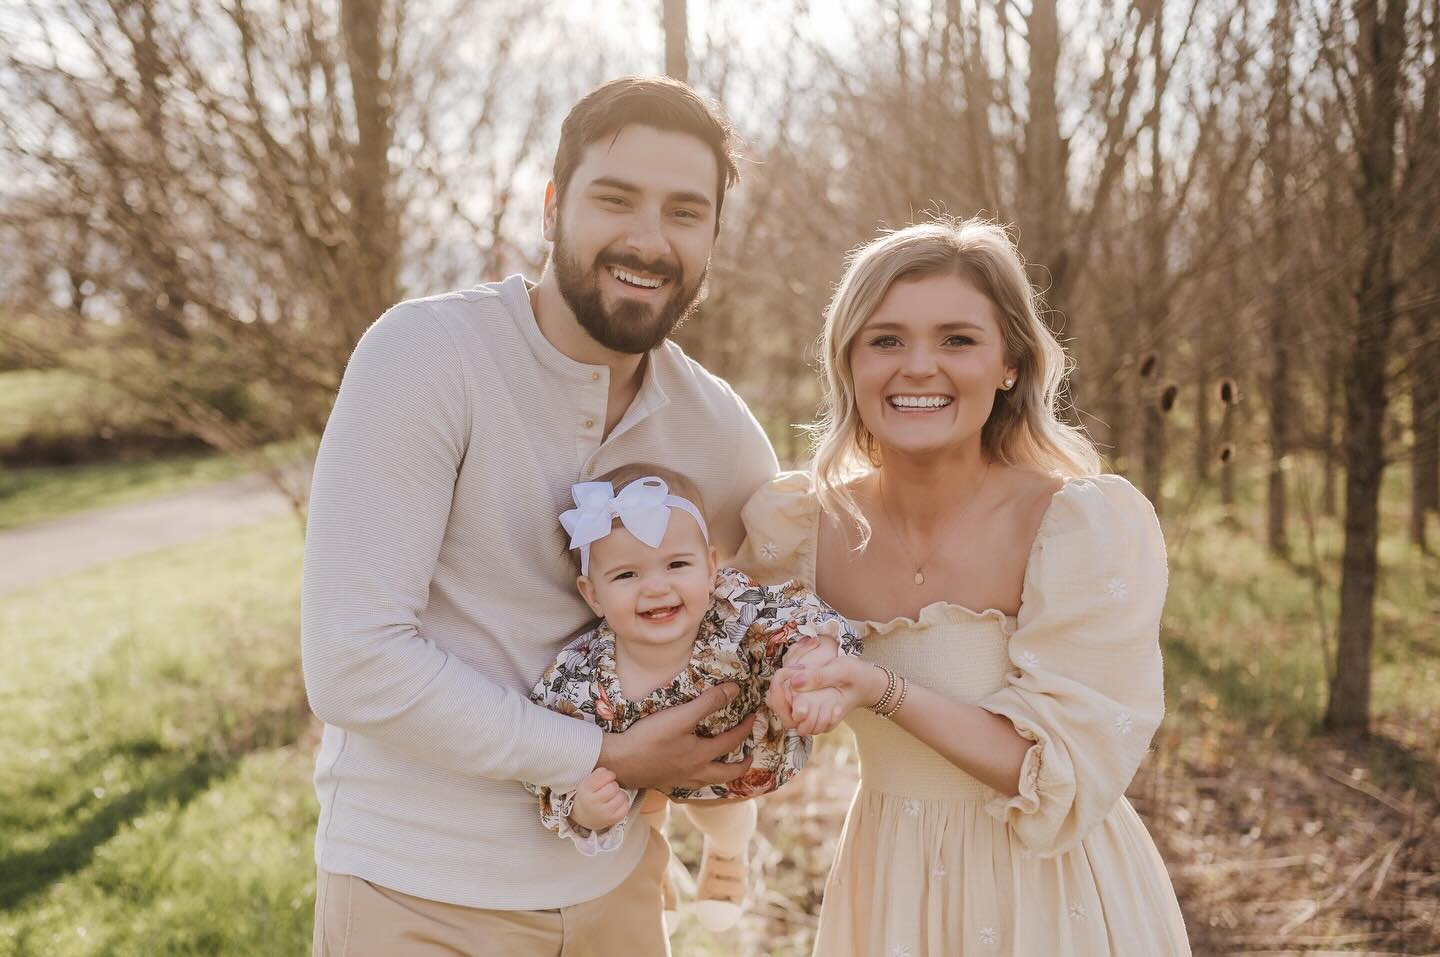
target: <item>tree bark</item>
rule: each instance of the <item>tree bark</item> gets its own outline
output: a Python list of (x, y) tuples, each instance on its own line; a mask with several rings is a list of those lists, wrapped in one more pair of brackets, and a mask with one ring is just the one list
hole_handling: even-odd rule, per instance
[(1423, 551), (1427, 550), (1426, 527), (1428, 513), (1440, 508), (1440, 310), (1432, 306), (1414, 316), (1416, 349), (1412, 359), (1410, 379), (1410, 397), (1413, 435), (1410, 530), (1410, 541)]
[(663, 26), (665, 38), (665, 71), (667, 76), (688, 83), (688, 36), (686, 0), (663, 0)]
[(385, 70), (382, 31), (384, 0), (343, 0), (341, 14), (358, 138), (353, 146), (353, 159), (348, 185), (351, 208), (350, 223), (358, 269), (354, 272), (361, 285), (355, 303), (357, 334), (396, 301), (399, 251), (398, 223), (391, 206), (392, 175), (389, 156), (393, 138), (392, 105)]
[(1387, 399), (1387, 359), (1395, 313), (1396, 280), (1392, 269), (1396, 205), (1394, 171), (1405, 37), (1406, 1), (1391, 0), (1381, 9), (1379, 0), (1362, 0), (1355, 5), (1359, 29), (1358, 122), (1359, 174), (1356, 192), (1366, 238), (1364, 259), (1356, 291), (1356, 333), (1346, 376), (1346, 507), (1336, 667), (1325, 717), (1326, 728), (1366, 733), (1369, 721), (1375, 598), (1378, 574), (1379, 500), (1384, 464), (1384, 428)]
[[(1285, 288), (1282, 280), (1292, 251), (1292, 215), (1288, 183), (1290, 172), (1290, 71), (1292, 0), (1278, 0), (1271, 26), (1272, 58), (1269, 81), (1271, 99), (1267, 111), (1266, 185), (1271, 233), (1270, 265), (1272, 272), (1271, 287)], [(1292, 344), (1291, 299), (1285, 295), (1270, 295), (1270, 365), (1267, 392), (1269, 419), (1269, 463), (1267, 509), (1267, 546), (1273, 554), (1283, 557), (1288, 554), (1285, 466), (1291, 447), (1291, 420), (1295, 400), (1291, 386)]]

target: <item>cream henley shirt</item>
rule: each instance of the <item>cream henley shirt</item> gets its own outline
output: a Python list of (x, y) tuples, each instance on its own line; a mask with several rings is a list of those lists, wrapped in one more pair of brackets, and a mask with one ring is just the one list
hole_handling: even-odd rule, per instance
[(395, 306), (367, 331), (351, 358), (318, 454), (309, 511), (302, 594), (302, 659), (310, 704), (325, 725), (315, 776), (320, 809), (315, 850), (318, 866), (426, 899), (489, 909), (549, 909), (593, 899), (616, 887), (639, 862), (645, 829), (612, 854), (587, 858), (540, 825), (534, 797), (520, 781), (571, 791), (596, 764), (602, 739), (599, 728), (531, 704), (527, 694), (561, 647), (592, 621), (576, 591), (557, 515), (570, 505), (570, 486), (627, 463), (652, 461), (694, 479), (706, 500), (714, 543), (727, 555), (740, 545), (740, 506), (779, 470), (765, 433), (735, 392), (668, 342), (649, 353), (639, 394), (610, 435), (603, 439), (610, 371), (569, 359), (545, 340), (533, 316), (523, 276)]

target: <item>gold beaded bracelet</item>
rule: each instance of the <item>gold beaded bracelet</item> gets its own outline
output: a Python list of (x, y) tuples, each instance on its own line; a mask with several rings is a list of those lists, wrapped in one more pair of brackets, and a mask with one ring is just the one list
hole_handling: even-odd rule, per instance
[(902, 677), (900, 680), (900, 693), (888, 711), (881, 712), (880, 716), (887, 719), (891, 718), (902, 706), (908, 691), (908, 679)]
[(885, 710), (889, 705), (895, 693), (898, 683), (896, 674), (888, 668), (876, 665), (887, 675), (887, 689), (880, 699), (870, 706), (870, 710), (883, 716)]

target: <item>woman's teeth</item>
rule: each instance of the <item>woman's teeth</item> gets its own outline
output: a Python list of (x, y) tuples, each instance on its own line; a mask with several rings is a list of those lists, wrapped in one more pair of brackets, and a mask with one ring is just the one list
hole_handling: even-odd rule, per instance
[(647, 289), (657, 289), (667, 281), (663, 278), (643, 278), (633, 273), (613, 267), (609, 267), (610, 274), (619, 281), (632, 286)]
[(933, 409), (948, 406), (953, 400), (947, 396), (891, 396), (889, 400), (893, 407), (904, 409)]

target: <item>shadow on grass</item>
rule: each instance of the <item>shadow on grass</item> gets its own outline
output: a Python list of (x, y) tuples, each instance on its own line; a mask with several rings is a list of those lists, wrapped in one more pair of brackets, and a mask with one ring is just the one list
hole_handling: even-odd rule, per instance
[[(49, 810), (47, 818), (62, 817), (66, 822), (46, 845), (33, 851), (14, 853), (0, 847), (0, 911), (12, 909), (90, 864), (98, 850), (128, 824), (155, 808), (170, 805), (179, 810), (232, 774), (249, 753), (294, 744), (306, 726), (308, 709), (302, 700), (272, 707), (248, 719), (243, 726), (199, 753), (179, 753), (167, 750), (152, 738), (123, 741), (106, 750), (91, 752), (79, 764), (97, 768), (114, 758), (125, 758), (133, 770), (128, 776), (135, 788), (103, 803), (84, 798), (70, 802), (64, 809)], [(76, 768), (73, 764), (60, 776), (35, 782), (15, 803), (20, 807), (46, 807), (61, 793), (75, 788)], [(23, 831), (26, 821), (16, 821)]]

